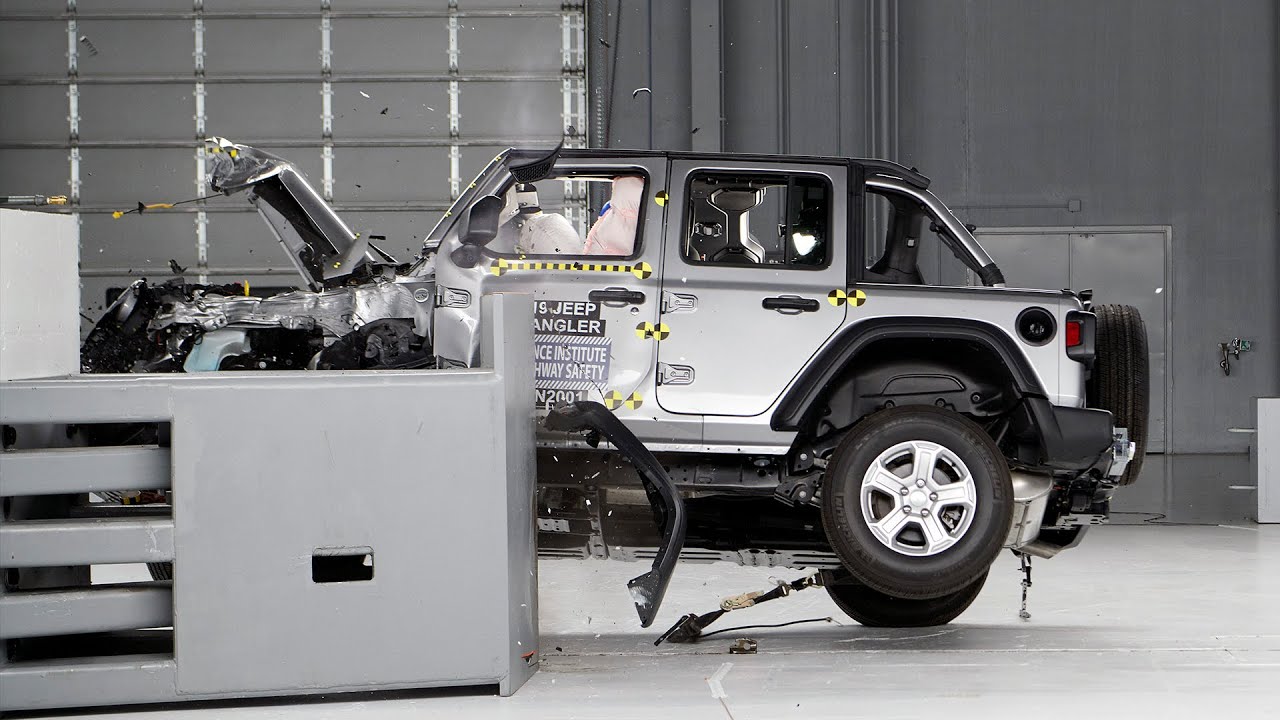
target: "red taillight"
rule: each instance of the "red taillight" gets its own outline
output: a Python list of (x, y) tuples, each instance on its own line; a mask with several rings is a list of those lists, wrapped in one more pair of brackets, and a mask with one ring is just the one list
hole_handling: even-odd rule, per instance
[(1069, 321), (1065, 323), (1065, 339), (1066, 347), (1070, 348), (1082, 345), (1082, 323), (1079, 321)]

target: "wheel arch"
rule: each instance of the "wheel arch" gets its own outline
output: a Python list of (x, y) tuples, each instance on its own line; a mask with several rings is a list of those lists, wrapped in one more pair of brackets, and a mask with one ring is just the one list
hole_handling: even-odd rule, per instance
[(992, 324), (976, 320), (960, 318), (889, 317), (871, 319), (848, 327), (842, 331), (818, 353), (787, 391), (771, 419), (771, 427), (777, 431), (798, 431), (803, 429), (813, 413), (840, 384), (840, 379), (848, 377), (858, 358), (878, 343), (892, 341), (946, 340), (972, 343), (999, 358), (1016, 392), (1025, 397), (1045, 397), (1045, 392), (1029, 362), (1011, 337)]

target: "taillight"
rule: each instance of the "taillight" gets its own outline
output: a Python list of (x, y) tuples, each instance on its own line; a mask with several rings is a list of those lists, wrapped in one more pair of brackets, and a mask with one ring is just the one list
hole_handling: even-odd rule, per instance
[(1077, 347), (1083, 344), (1083, 324), (1081, 321), (1073, 320), (1065, 323), (1065, 339), (1066, 347), (1070, 348)]
[(1096, 316), (1091, 312), (1076, 310), (1067, 312), (1063, 324), (1064, 350), (1068, 358), (1082, 363), (1090, 367), (1095, 359), (1096, 345)]

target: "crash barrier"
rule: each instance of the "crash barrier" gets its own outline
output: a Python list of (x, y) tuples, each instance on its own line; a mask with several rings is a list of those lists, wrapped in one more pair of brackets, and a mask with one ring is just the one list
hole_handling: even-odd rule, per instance
[(1280, 398), (1258, 398), (1256, 402), (1256, 418), (1253, 450), (1258, 500), (1258, 511), (1257, 520), (1261, 523), (1280, 523)]
[[(532, 307), (527, 295), (483, 297), (483, 368), (450, 370), (215, 373), (196, 375), (93, 375), (0, 383), (0, 418), (14, 448), (0, 454), (0, 492), (6, 509), (0, 525), (0, 642), (0, 711), (433, 687), (497, 684), (501, 695), (512, 694), (537, 668), (537, 626), (534, 503)], [(122, 584), (90, 584), (89, 566), (148, 562), (158, 580)], [(70, 425), (98, 426), (76, 436), (115, 437), (117, 444), (67, 448)], [(87, 503), (90, 493), (116, 501)]]

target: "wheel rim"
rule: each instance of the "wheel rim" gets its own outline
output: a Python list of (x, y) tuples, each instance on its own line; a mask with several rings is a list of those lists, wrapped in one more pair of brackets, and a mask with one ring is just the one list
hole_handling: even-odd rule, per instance
[(898, 553), (910, 556), (929, 556), (943, 552), (959, 541), (971, 527), (977, 504), (976, 483), (964, 462), (953, 452), (944, 446), (930, 441), (917, 440), (898, 444), (882, 452), (865, 472), (860, 493), (860, 503), (863, 520), (877, 541)]

